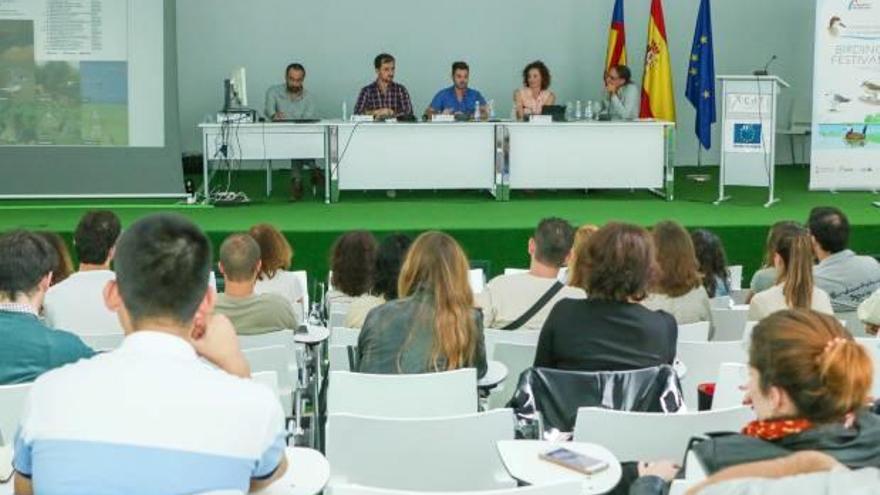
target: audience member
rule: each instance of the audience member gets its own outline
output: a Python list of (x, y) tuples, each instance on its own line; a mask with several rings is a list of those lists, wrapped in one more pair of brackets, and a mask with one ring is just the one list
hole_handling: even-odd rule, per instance
[(487, 368), (481, 318), (474, 306), (473, 295), (468, 282), (469, 264), (464, 252), (453, 238), (441, 232), (426, 232), (418, 237), (409, 249), (400, 273), (398, 288), (399, 299), (389, 302), (370, 311), (359, 336), (358, 349), (359, 372), (392, 374), (397, 373), (419, 373), (452, 370), (467, 367), (476, 367), (479, 378), (485, 375)]
[(799, 226), (798, 228), (788, 228), (777, 240), (774, 256), (774, 264), (779, 275), (777, 285), (757, 294), (751, 299), (748, 316), (750, 321), (758, 321), (774, 312), (785, 309), (811, 309), (828, 314), (834, 314), (828, 294), (814, 284), (811, 241), (807, 230)]
[(218, 314), (224, 315), (230, 319), (237, 333), (241, 335), (252, 335), (287, 329), (296, 329), (299, 323), (291, 302), (278, 294), (272, 293), (256, 294), (255, 288), (261, 268), (261, 252), (258, 244), (250, 235), (241, 233), (229, 236), (221, 245), (219, 266), (225, 281), (225, 292), (217, 296), (215, 309)]
[(582, 252), (584, 244), (588, 241), (591, 236), (599, 230), (598, 226), (590, 224), (584, 224), (575, 231), (574, 239), (566, 271), (567, 285), (574, 287), (583, 287), (585, 282), (578, 277), (578, 272), (574, 268), (578, 263), (578, 253)]
[(710, 298), (730, 295), (731, 285), (726, 256), (722, 242), (716, 234), (704, 229), (699, 229), (692, 232), (691, 236), (699, 266), (699, 271), (702, 277), (703, 286)]
[(134, 223), (119, 239), (115, 264), (117, 276), (104, 293), (108, 306), (118, 313), (127, 336), (119, 349), (45, 374), (34, 384), (15, 445), (15, 493), (197, 493), (226, 490), (244, 492), (265, 487), (286, 472), (284, 416), (276, 396), (265, 387), (244, 379), (250, 375), (232, 326), (224, 316), (211, 316), (215, 293), (207, 285), (212, 253), (207, 237), (189, 221), (177, 215), (153, 215)]
[(880, 287), (880, 262), (869, 256), (858, 256), (848, 248), (850, 231), (848, 219), (842, 211), (834, 207), (818, 207), (812, 209), (807, 223), (812, 239), (812, 246), (818, 263), (814, 270), (816, 285), (826, 291), (831, 298), (835, 313), (855, 312), (858, 305)]
[(880, 329), (880, 288), (867, 299), (860, 304), (857, 311), (857, 315), (859, 319), (865, 326), (866, 332), (870, 335), (877, 336)]
[(486, 328), (509, 330), (523, 329), (530, 330), (540, 330), (554, 305), (564, 298), (584, 298), (585, 294), (580, 288), (568, 287), (558, 280), (559, 271), (567, 262), (571, 252), (574, 234), (573, 227), (565, 220), (558, 218), (546, 218), (541, 221), (528, 242), (528, 251), (530, 258), (529, 272), (498, 276), (489, 282), (482, 293), (476, 295), (477, 305), (483, 312), (483, 323)]
[(371, 309), (398, 298), (397, 288), (400, 271), (408, 249), (412, 241), (410, 237), (402, 234), (393, 234), (386, 237), (379, 246), (376, 257), (373, 287), (370, 293), (354, 300), (349, 307), (345, 320), (345, 327), (361, 329), (367, 316)]
[(659, 275), (652, 287), (650, 295), (641, 303), (650, 309), (665, 311), (673, 315), (679, 325), (710, 320), (710, 303), (708, 294), (702, 283), (699, 266), (691, 237), (681, 225), (672, 221), (658, 223), (652, 230), (652, 235), (656, 249), (657, 260), (659, 267)]
[(797, 222), (789, 221), (781, 221), (775, 223), (768, 232), (765, 248), (765, 252), (763, 262), (761, 268), (753, 274), (750, 284), (750, 291), (746, 300), (747, 304), (755, 294), (766, 290), (776, 285), (778, 277), (778, 273), (774, 263), (774, 259), (779, 239), (787, 232), (801, 227)]
[(331, 289), (327, 292), (326, 300), (330, 314), (345, 314), (343, 321), (348, 320), (348, 313), (352, 304), (359, 299), (367, 299), (369, 304), (375, 301), (375, 297), (369, 294), (373, 286), (378, 245), (374, 236), (366, 231), (350, 231), (336, 239), (331, 249), (330, 267), (332, 274), (330, 278)]
[[(18, 230), (0, 235), (0, 343), (0, 385), (30, 382), (46, 371), (93, 355), (93, 351), (86, 346), (77, 336), (65, 331), (55, 331), (43, 324), (38, 317), (46, 292), (51, 284), (53, 267), (57, 266), (57, 255), (55, 250), (41, 235)], [(10, 436), (14, 432), (2, 432)]]
[(295, 275), (289, 271), (292, 263), (293, 249), (283, 234), (270, 224), (259, 224), (249, 228), (249, 234), (259, 245), (261, 256), (261, 263), (257, 282), (253, 291), (257, 294), (275, 293), (291, 302), (296, 313), (298, 321), (304, 321), (305, 316), (302, 305), (304, 296), (309, 288), (303, 287)]
[(71, 256), (66, 243), (60, 235), (54, 232), (46, 231), (36, 232), (51, 244), (55, 250), (58, 257), (58, 262), (52, 271), (52, 287), (67, 279), (74, 271), (74, 267)]
[(534, 366), (571, 370), (594, 371), (611, 371), (637, 369), (672, 363), (675, 356), (678, 329), (674, 317), (664, 312), (651, 310), (639, 304), (647, 295), (649, 284), (656, 270), (654, 248), (650, 235), (641, 227), (625, 224), (611, 223), (598, 230), (577, 254), (578, 265), (573, 268), (584, 283), (582, 288), (590, 296), (586, 299), (565, 299), (558, 302), (551, 311), (541, 331)]
[[(731, 467), (754, 462), (778, 459), (795, 452), (815, 451), (827, 454), (845, 466), (855, 469), (880, 465), (880, 417), (868, 411), (866, 406), (872, 382), (873, 364), (866, 350), (856, 342), (835, 317), (809, 310), (795, 309), (776, 312), (758, 323), (752, 335), (749, 351), (749, 376), (746, 388), (746, 402), (752, 406), (758, 419), (744, 426), (740, 434), (715, 434), (691, 447), (696, 459), (710, 476)], [(654, 484), (656, 494), (660, 494), (662, 485)], [(643, 489), (639, 494), (652, 493)]]
[(103, 301), (103, 291), (108, 283), (116, 278), (110, 266), (114, 256), (116, 242), (121, 232), (120, 219), (112, 211), (91, 211), (84, 215), (77, 226), (74, 236), (74, 246), (79, 262), (79, 270), (64, 281), (50, 288), (46, 295), (44, 314), (48, 325), (55, 328), (62, 328), (80, 335), (118, 333), (123, 333), (117, 316), (107, 308)]

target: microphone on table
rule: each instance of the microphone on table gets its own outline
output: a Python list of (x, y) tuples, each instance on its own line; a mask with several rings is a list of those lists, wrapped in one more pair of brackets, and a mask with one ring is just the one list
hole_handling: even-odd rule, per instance
[(777, 57), (774, 53), (764, 66), (763, 69), (755, 70), (753, 73), (754, 76), (766, 76), (769, 74), (768, 69), (777, 58)]

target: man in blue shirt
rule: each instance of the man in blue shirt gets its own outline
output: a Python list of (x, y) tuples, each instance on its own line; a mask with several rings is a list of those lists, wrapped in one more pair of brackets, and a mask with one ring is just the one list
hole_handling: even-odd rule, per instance
[[(58, 260), (54, 248), (38, 234), (19, 230), (0, 235), (0, 343), (0, 385), (31, 382), (46, 371), (94, 355), (93, 351), (75, 335), (64, 331), (51, 329), (41, 322), (38, 315), (47, 291), (51, 283), (53, 270), (57, 270)], [(3, 432), (10, 437), (15, 432)]]
[(473, 118), (476, 105), (479, 104), (482, 119), (486, 119), (488, 111), (485, 100), (479, 91), (469, 88), (469, 67), (467, 63), (459, 61), (452, 64), (452, 73), (453, 85), (438, 92), (425, 113), (429, 118), (435, 114), (450, 114), (459, 117)]

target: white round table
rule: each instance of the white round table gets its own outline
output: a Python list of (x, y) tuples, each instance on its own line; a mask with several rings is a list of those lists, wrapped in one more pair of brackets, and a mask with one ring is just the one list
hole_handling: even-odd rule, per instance
[(294, 340), (298, 343), (308, 345), (314, 345), (326, 341), (330, 335), (330, 330), (326, 327), (311, 325), (307, 325), (308, 331), (307, 333), (298, 333), (294, 332)]
[(313, 449), (296, 447), (288, 447), (286, 451), (288, 466), (286, 473), (279, 479), (266, 488), (254, 493), (261, 495), (315, 495), (324, 489), (330, 477), (330, 466), (325, 457), (319, 452)]
[[(497, 448), (503, 463), (511, 476), (523, 482), (533, 485), (543, 485), (574, 480), (581, 481), (583, 485), (582, 493), (586, 495), (596, 495), (608, 492), (616, 486), (621, 479), (622, 473), (620, 462), (608, 449), (596, 444), (577, 442), (553, 442), (537, 440), (505, 440), (497, 442)], [(540, 459), (539, 455), (561, 447), (598, 459), (606, 461), (610, 466), (606, 469), (593, 475), (587, 475)]]
[(487, 362), (487, 372), (483, 377), (479, 379), (477, 383), (479, 388), (492, 388), (498, 385), (505, 380), (508, 374), (508, 368), (502, 362), (491, 360)]

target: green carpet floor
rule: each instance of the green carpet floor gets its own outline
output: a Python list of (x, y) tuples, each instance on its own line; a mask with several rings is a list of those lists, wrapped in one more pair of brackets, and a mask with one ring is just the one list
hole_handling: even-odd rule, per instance
[[(489, 261), (491, 274), (510, 266), (524, 267), (527, 263), (526, 241), (535, 224), (545, 216), (559, 216), (576, 224), (591, 223), (601, 224), (611, 220), (626, 221), (648, 226), (660, 220), (673, 219), (691, 228), (707, 227), (723, 237), (731, 264), (744, 264), (747, 277), (760, 262), (767, 227), (776, 221), (786, 219), (804, 221), (810, 209), (818, 205), (833, 205), (844, 209), (853, 224), (852, 246), (859, 252), (880, 253), (880, 210), (870, 205), (880, 197), (869, 193), (807, 192), (808, 169), (798, 167), (779, 167), (777, 174), (778, 195), (783, 201), (768, 210), (762, 207), (766, 197), (765, 189), (729, 188), (734, 198), (720, 207), (711, 204), (717, 195), (717, 168), (676, 168), (676, 201), (667, 202), (645, 191), (540, 192), (533, 194), (513, 192), (511, 202), (497, 202), (486, 193), (440, 191), (399, 192), (396, 199), (390, 200), (381, 192), (342, 192), (341, 203), (328, 205), (314, 197), (295, 204), (286, 202), (287, 176), (281, 171), (274, 176), (275, 190), (271, 198), (265, 198), (265, 179), (261, 172), (242, 172), (233, 180), (232, 189), (245, 191), (255, 201), (249, 206), (216, 208), (184, 206), (162, 201), (127, 200), (123, 201), (0, 201), (0, 229), (21, 228), (58, 231), (68, 238), (82, 213), (91, 208), (110, 208), (117, 212), (125, 224), (151, 212), (174, 211), (189, 217), (209, 233), (216, 247), (224, 236), (259, 222), (270, 222), (286, 233), (295, 249), (295, 267), (308, 270), (312, 276), (326, 274), (329, 245), (339, 233), (353, 229), (368, 229), (380, 236), (392, 232), (416, 233), (430, 229), (446, 230), (460, 241), (473, 259)], [(694, 173), (709, 173), (713, 179), (703, 183), (692, 182), (686, 175)]]

